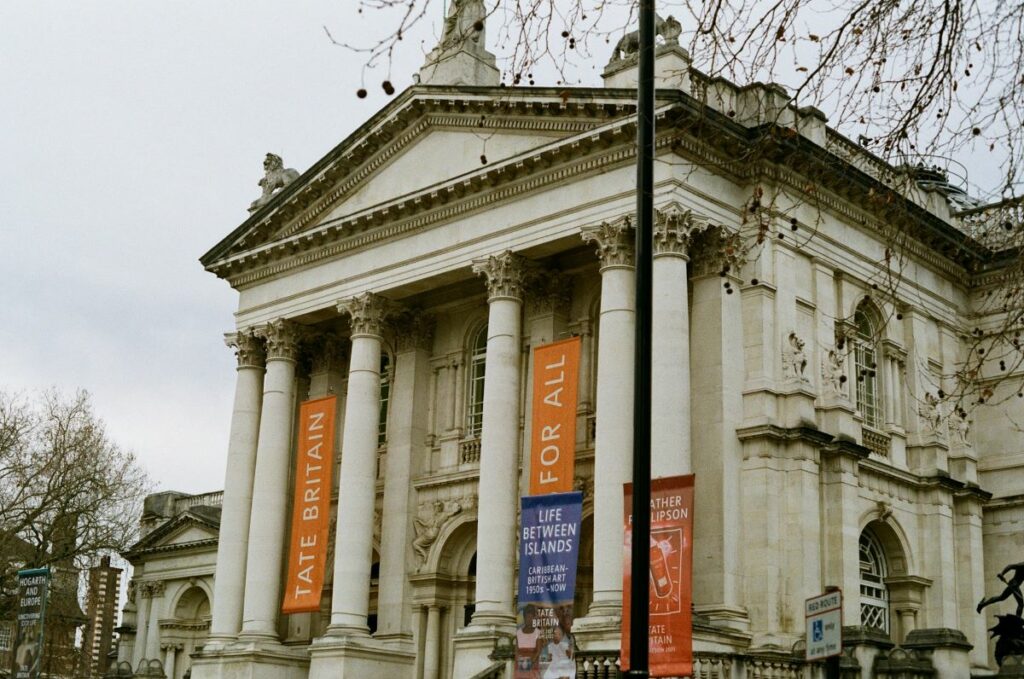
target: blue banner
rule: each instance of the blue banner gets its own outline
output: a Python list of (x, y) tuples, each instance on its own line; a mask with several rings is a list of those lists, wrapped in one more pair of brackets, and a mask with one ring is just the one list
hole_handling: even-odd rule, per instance
[(545, 606), (554, 606), (573, 602), (579, 545), (582, 508), (582, 493), (574, 492), (522, 497), (520, 540), (519, 607), (529, 603)]
[(581, 526), (582, 494), (577, 492), (522, 497), (519, 566), (519, 617), (516, 635), (516, 657), (514, 679), (575, 679), (575, 644), (571, 634), (575, 585)]

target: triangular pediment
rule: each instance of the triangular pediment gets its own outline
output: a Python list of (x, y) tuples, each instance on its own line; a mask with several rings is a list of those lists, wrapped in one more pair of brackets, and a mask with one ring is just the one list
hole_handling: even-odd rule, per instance
[[(328, 210), (320, 221), (327, 221), (353, 214), (450, 179), (476, 171), (486, 164), (507, 159), (545, 145), (558, 137), (538, 131), (525, 132), (510, 130), (481, 129), (477, 131), (454, 128), (428, 128), (421, 133), (393, 159), (372, 174)], [(286, 230), (279, 235), (292, 235)]]
[(511, 91), (501, 88), (417, 87), (410, 88), (264, 205), (232, 233), (200, 259), (212, 271), (219, 264), (314, 229), (323, 224), (396, 202), (457, 178), (467, 179), (510, 158), (528, 156), (533, 149), (547, 148), (629, 114), (634, 110), (633, 94), (589, 89)]
[(162, 524), (143, 537), (126, 553), (127, 557), (143, 552), (179, 549), (208, 542), (217, 539), (219, 534), (219, 513), (213, 508), (202, 507), (202, 514), (190, 511), (180, 515)]

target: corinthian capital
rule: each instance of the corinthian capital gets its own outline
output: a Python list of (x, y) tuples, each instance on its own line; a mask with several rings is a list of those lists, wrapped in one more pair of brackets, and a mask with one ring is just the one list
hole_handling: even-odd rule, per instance
[(596, 244), (598, 257), (601, 261), (601, 270), (612, 267), (633, 267), (635, 258), (634, 239), (634, 231), (631, 218), (626, 216), (610, 222), (604, 222), (595, 226), (583, 227), (581, 236), (585, 242)]
[(472, 261), (472, 271), (485, 277), (489, 295), (489, 302), (498, 299), (513, 299), (521, 302), (524, 286), (531, 271), (526, 259), (509, 251)]
[(396, 308), (394, 304), (382, 296), (370, 292), (366, 292), (339, 302), (337, 306), (339, 312), (350, 317), (350, 324), (353, 337), (361, 335), (381, 336), (384, 321), (395, 312)]
[(688, 259), (690, 244), (694, 235), (709, 228), (711, 223), (707, 218), (697, 215), (676, 203), (672, 203), (665, 207), (656, 211), (653, 237), (654, 255), (683, 257)]
[(225, 334), (225, 342), (227, 346), (234, 349), (239, 369), (250, 367), (264, 368), (266, 358), (263, 339), (256, 335), (252, 328)]
[(285, 319), (278, 319), (268, 323), (260, 329), (259, 335), (263, 337), (266, 343), (266, 356), (268, 360), (287, 360), (296, 361), (298, 354), (300, 331), (299, 325)]

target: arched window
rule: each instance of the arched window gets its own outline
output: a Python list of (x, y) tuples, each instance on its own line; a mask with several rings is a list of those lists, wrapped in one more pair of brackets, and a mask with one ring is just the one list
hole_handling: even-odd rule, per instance
[(876, 346), (877, 327), (868, 311), (863, 304), (856, 310), (854, 317), (855, 333), (854, 346), (856, 377), (856, 404), (864, 419), (864, 424), (878, 430), (883, 426), (880, 386), (877, 374), (878, 364), (878, 354)]
[(884, 552), (878, 540), (869, 530), (865, 530), (860, 537), (859, 544), (861, 625), (867, 627), (876, 627), (889, 634), (889, 599), (888, 588), (884, 581), (888, 571)]
[(378, 446), (382, 446), (386, 443), (387, 433), (387, 422), (391, 380), (390, 367), (390, 357), (382, 351), (380, 365), (380, 406), (378, 426)]
[(467, 415), (467, 434), (472, 437), (479, 437), (482, 429), (487, 339), (487, 326), (483, 325), (473, 336), (468, 365), (469, 382), (468, 386), (466, 411)]

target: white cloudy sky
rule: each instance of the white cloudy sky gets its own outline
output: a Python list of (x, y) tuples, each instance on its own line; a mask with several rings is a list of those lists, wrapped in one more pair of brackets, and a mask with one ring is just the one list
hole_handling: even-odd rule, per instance
[[(0, 2), (0, 390), (29, 391), (54, 386), (65, 391), (88, 388), (112, 438), (136, 452), (160, 487), (198, 493), (222, 487), (234, 378), (234, 357), (222, 342), (222, 333), (233, 328), (234, 293), (227, 284), (202, 270), (197, 258), (246, 218), (245, 206), (258, 195), (262, 158), (268, 150), (282, 155), (288, 166), (304, 170), (387, 101), (376, 73), (367, 100), (356, 99), (361, 59), (326, 40), (324, 24), (338, 35), (361, 35), (370, 19), (356, 16), (349, 0), (292, 3), (276, 2), (215, 3), (205, 0), (52, 2)], [(399, 91), (408, 85), (423, 56), (418, 40), (410, 40), (392, 79)]]
[[(363, 57), (331, 44), (323, 30), (326, 25), (337, 38), (358, 41), (380, 32), (380, 13), (358, 14), (356, 0), (249, 0), (242, 2), (126, 0), (0, 2), (0, 391), (88, 388), (114, 439), (137, 453), (160, 488), (202, 493), (222, 487), (234, 377), (234, 356), (222, 343), (222, 333), (232, 330), (235, 295), (226, 283), (203, 271), (197, 258), (246, 218), (245, 208), (258, 194), (264, 153), (282, 154), (287, 165), (303, 171), (388, 101), (379, 84), (388, 76), (381, 67), (367, 76), (368, 99), (357, 99)], [(407, 87), (440, 26), (443, 0), (432, 0), (430, 20), (405, 40), (390, 77), (399, 91)], [(609, 49), (598, 43), (601, 54), (580, 71), (584, 84), (598, 84), (596, 65)]]

